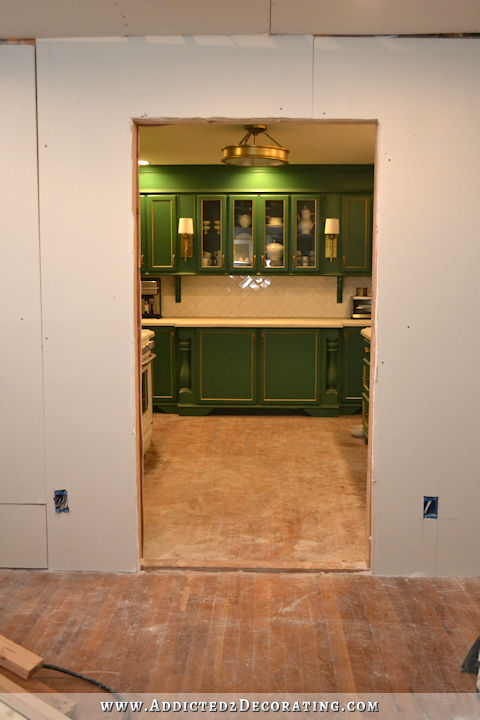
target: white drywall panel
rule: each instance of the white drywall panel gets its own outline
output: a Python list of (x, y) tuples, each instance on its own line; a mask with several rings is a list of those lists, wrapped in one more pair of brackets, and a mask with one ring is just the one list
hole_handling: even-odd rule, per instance
[(337, 0), (333, 2), (320, 2), (316, 0), (271, 0), (271, 32), (277, 34), (293, 33), (300, 34), (333, 35), (380, 35), (479, 32), (480, 22), (477, 0), (458, 0), (455, 4), (448, 0), (403, 0), (397, 3), (393, 0), (375, 0), (375, 2), (355, 2), (351, 0)]
[(214, 34), (245, 33), (268, 33), (270, 26), (270, 0), (204, 0), (200, 3), (196, 0), (136, 0), (85, 0), (80, 4), (74, 0), (25, 0), (0, 0), (0, 15), (2, 19), (2, 37), (32, 37), (36, 38), (125, 36)]
[[(480, 59), (480, 45), (477, 40), (316, 39), (312, 110), (311, 38), (204, 38), (97, 41), (43, 41), (38, 46), (39, 88), (42, 270), (45, 334), (48, 493), (59, 487), (69, 488), (72, 514), (57, 518), (49, 508), (50, 567), (88, 569), (133, 569), (136, 565), (133, 267), (133, 217), (131, 211), (131, 118), (198, 117), (315, 117), (319, 119), (378, 119), (377, 215), (378, 233), (378, 370), (373, 421), (374, 521), (373, 569), (378, 574), (447, 573), (479, 574), (479, 559), (471, 541), (478, 514), (473, 502), (455, 516), (449, 506), (451, 495), (472, 497), (475, 466), (476, 413), (480, 397), (474, 291), (480, 256), (475, 237), (479, 160), (479, 102), (476, 91)], [(423, 494), (440, 496), (440, 525), (426, 525), (421, 518)], [(456, 530), (459, 545), (445, 548)], [(442, 512), (449, 518), (443, 531)]]
[[(480, 244), (476, 241), (478, 217), (480, 98), (475, 90), (480, 73), (480, 43), (476, 40), (351, 39), (317, 38), (315, 48), (315, 114), (329, 118), (378, 118), (376, 186), (378, 235), (377, 336), (377, 365), (373, 425), (373, 570), (381, 574), (480, 574), (480, 556), (472, 539), (478, 526), (478, 409), (480, 398), (480, 376), (478, 369), (480, 338), (476, 330), (476, 281), (480, 258)], [(437, 533), (422, 520), (422, 496), (439, 495), (439, 517)]]
[(49, 567), (59, 569), (132, 570), (137, 567), (135, 392), (134, 237), (131, 118), (206, 117), (218, 116), (251, 117), (310, 116), (313, 38), (200, 37), (147, 40), (140, 38), (110, 41), (39, 41), (37, 51), (39, 112), (39, 150), (45, 387), (47, 490), (67, 488), (72, 512), (60, 516), (48, 507)]
[(13, 504), (0, 504), (0, 567), (25, 568), (47, 568), (47, 546), (45, 505)]
[(25, 45), (0, 45), (0, 194), (1, 200), (0, 223), (1, 250), (0, 273), (0, 329), (2, 341), (0, 380), (1, 413), (0, 418), (0, 502), (44, 502), (44, 483), (41, 322), (38, 217), (35, 83), (34, 46)]

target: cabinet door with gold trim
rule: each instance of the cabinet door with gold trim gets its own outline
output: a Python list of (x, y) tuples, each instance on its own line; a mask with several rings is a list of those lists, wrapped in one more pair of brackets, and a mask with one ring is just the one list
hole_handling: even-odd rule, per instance
[(256, 330), (252, 329), (211, 328), (199, 328), (198, 333), (198, 349), (199, 357), (198, 366), (199, 378), (198, 382), (199, 392), (198, 401), (203, 404), (217, 404), (240, 405), (256, 403)]
[(318, 331), (314, 329), (282, 329), (274, 330), (266, 329), (261, 331), (262, 354), (261, 383), (261, 403), (268, 405), (293, 404), (300, 405), (317, 403), (318, 371)]
[(300, 273), (307, 273), (318, 272), (319, 262), (319, 244), (320, 230), (319, 226), (320, 208), (320, 196), (314, 195), (293, 195), (292, 200), (292, 244), (290, 262), (292, 271)]
[(362, 396), (363, 358), (363, 340), (360, 327), (348, 327), (343, 329), (342, 358), (342, 404), (355, 406), (356, 409), (360, 409)]
[(197, 197), (197, 228), (196, 237), (199, 244), (198, 251), (198, 270), (204, 274), (226, 273), (226, 195), (202, 195)]
[(148, 329), (153, 330), (155, 334), (154, 341), (153, 380), (153, 400), (154, 410), (165, 404), (176, 402), (176, 396), (177, 392), (176, 383), (175, 331), (173, 327), (167, 327), (149, 326)]
[(371, 275), (372, 251), (372, 196), (346, 195), (342, 197), (342, 208), (340, 230), (340, 241), (342, 262), (341, 267), (342, 274), (359, 275)]
[(177, 268), (177, 227), (178, 223), (177, 212), (177, 195), (148, 195), (146, 199), (145, 209), (147, 234), (146, 241), (149, 260), (149, 269), (152, 274), (175, 272)]
[(257, 271), (257, 240), (258, 232), (257, 228), (258, 220), (258, 195), (229, 195), (229, 237), (230, 245), (229, 249), (230, 267), (230, 272), (240, 272), (244, 274), (250, 274)]
[(288, 271), (288, 247), (289, 225), (289, 195), (260, 195), (259, 225), (261, 234), (261, 259), (260, 272), (282, 273)]

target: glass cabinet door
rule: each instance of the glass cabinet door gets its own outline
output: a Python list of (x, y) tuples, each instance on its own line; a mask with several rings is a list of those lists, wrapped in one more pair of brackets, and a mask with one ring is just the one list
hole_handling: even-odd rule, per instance
[(295, 241), (292, 256), (292, 269), (297, 270), (316, 270), (318, 265), (318, 197), (306, 196), (304, 197), (296, 197), (293, 199), (294, 211), (294, 235)]
[(230, 215), (232, 248), (231, 259), (233, 270), (251, 270), (256, 268), (256, 256), (255, 237), (256, 227), (255, 216), (256, 196), (230, 196)]
[(199, 266), (202, 271), (212, 272), (217, 271), (225, 271), (225, 231), (226, 201), (225, 196), (214, 197), (198, 196), (198, 209), (197, 214), (199, 226), (199, 232), (201, 240), (201, 246), (199, 256)]
[(286, 270), (287, 266), (287, 256), (286, 233), (288, 226), (288, 196), (277, 196), (272, 197), (262, 196), (263, 230), (262, 269), (276, 270), (279, 271)]

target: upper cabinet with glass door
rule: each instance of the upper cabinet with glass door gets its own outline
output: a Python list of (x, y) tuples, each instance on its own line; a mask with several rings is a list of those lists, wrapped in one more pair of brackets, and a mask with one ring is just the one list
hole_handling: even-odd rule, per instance
[(292, 196), (293, 216), (293, 222), (291, 256), (291, 270), (297, 272), (318, 272), (319, 243), (319, 196), (315, 195), (307, 195), (303, 196)]
[(259, 198), (262, 227), (262, 260), (260, 270), (272, 272), (284, 272), (288, 270), (288, 258), (289, 196), (273, 195), (263, 195)]
[(225, 273), (226, 269), (225, 259), (226, 241), (226, 195), (197, 196), (197, 212), (198, 234), (200, 238), (200, 244), (198, 269), (202, 272), (209, 273)]

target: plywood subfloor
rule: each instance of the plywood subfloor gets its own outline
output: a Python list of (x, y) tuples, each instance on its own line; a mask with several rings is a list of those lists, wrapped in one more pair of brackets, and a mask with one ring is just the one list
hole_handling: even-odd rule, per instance
[[(161, 571), (133, 574), (75, 573), (0, 570), (0, 632), (53, 663), (90, 675), (124, 693), (152, 692), (245, 693), (280, 692), (298, 693), (405, 692), (474, 692), (475, 676), (460, 673), (460, 664), (480, 630), (480, 579), (381, 578), (352, 573), (276, 573)], [(89, 685), (44, 669), (38, 673), (42, 680), (62, 692), (91, 692)]]
[(349, 428), (360, 423), (359, 417), (315, 418), (297, 415), (180, 417), (176, 415), (154, 414), (153, 446), (145, 458), (144, 501), (144, 561), (146, 566), (217, 567), (303, 569), (365, 569), (367, 556), (365, 499), (366, 495), (367, 449), (362, 440), (351, 436)]

